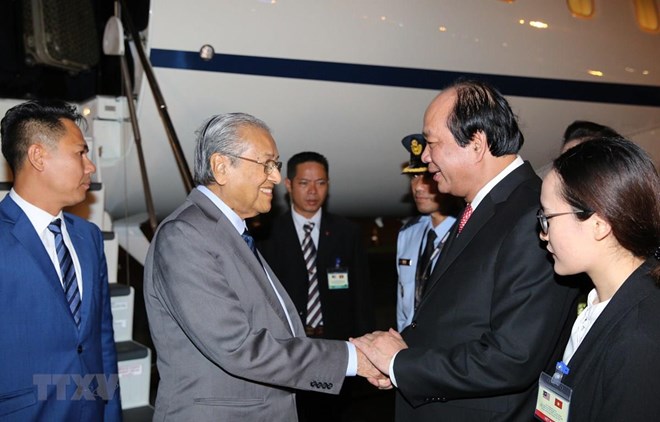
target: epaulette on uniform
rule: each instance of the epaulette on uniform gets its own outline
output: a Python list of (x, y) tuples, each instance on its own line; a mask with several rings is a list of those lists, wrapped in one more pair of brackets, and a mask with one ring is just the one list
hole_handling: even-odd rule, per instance
[(416, 216), (411, 218), (407, 220), (405, 224), (401, 227), (400, 231), (403, 231), (415, 225), (421, 221), (422, 215), (418, 215)]

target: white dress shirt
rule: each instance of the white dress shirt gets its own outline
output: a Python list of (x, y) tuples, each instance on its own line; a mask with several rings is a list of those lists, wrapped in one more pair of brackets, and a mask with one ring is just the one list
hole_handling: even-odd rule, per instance
[(312, 239), (317, 250), (318, 250), (318, 247), (320, 235), (320, 228), (322, 212), (322, 209), (319, 209), (312, 218), (309, 219), (299, 214), (291, 207), (291, 211), (295, 229), (298, 236), (299, 241), (302, 248), (302, 243), (305, 237), (304, 225), (310, 223), (314, 223), (314, 225), (311, 233)]
[(79, 291), (82, 301), (83, 288), (81, 267), (76, 252), (66, 228), (66, 223), (62, 211), (56, 216), (52, 216), (47, 212), (26, 201), (15, 192), (13, 188), (8, 192), (11, 198), (22, 210), (26, 215), (31, 223), (43, 244), (53, 264), (60, 279), (60, 283), (63, 285), (62, 277), (59, 260), (57, 254), (55, 245), (54, 234), (48, 229), (48, 225), (57, 218), (61, 219), (61, 229), (64, 243), (68, 249), (73, 261)]
[(572, 328), (571, 335), (564, 352), (563, 358), (563, 362), (568, 364), (582, 342), (597, 319), (609, 303), (611, 298), (605, 301), (599, 302), (596, 289), (592, 289), (588, 295), (586, 308), (580, 313), (576, 319)]

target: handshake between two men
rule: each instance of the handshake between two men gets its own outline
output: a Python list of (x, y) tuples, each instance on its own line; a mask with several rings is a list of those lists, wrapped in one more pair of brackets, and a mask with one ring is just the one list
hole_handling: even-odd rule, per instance
[(364, 377), (373, 385), (383, 390), (391, 389), (393, 387), (391, 369), (391, 363), (394, 356), (401, 350), (408, 348), (407, 344), (396, 330), (390, 328), (388, 332), (380, 331), (369, 333), (357, 338), (350, 338), (350, 342), (355, 345), (358, 350), (358, 375)]

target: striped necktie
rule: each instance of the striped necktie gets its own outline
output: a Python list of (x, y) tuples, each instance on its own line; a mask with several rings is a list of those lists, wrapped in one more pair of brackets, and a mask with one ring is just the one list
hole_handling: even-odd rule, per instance
[(305, 233), (302, 245), (303, 254), (309, 279), (306, 324), (313, 328), (323, 324), (319, 291), (317, 270), (316, 265), (317, 252), (311, 234), (315, 223), (308, 223), (303, 226)]
[(80, 327), (81, 319), (81, 314), (80, 309), (81, 303), (81, 299), (76, 278), (75, 269), (71, 255), (64, 241), (61, 229), (61, 219), (54, 219), (48, 226), (48, 229), (54, 234), (55, 246), (60, 267), (64, 292), (70, 311), (78, 328)]

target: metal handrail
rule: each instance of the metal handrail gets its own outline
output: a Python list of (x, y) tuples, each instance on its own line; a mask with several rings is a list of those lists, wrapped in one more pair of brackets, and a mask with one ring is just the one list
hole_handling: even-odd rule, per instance
[(153, 236), (157, 227), (157, 222), (154, 204), (146, 169), (146, 165), (142, 148), (141, 136), (135, 108), (134, 96), (132, 90), (133, 90), (126, 58), (125, 55), (121, 55), (120, 58), (122, 77), (127, 97), (132, 129), (133, 129), (134, 139), (139, 163), (139, 167), (142, 181), (150, 228), (149, 241)]
[(176, 133), (167, 109), (164, 98), (161, 92), (150, 62), (147, 57), (138, 32), (135, 27), (127, 7), (126, 0), (119, 0), (121, 4), (122, 20), (126, 25), (129, 33), (133, 39), (141, 64), (143, 68), (156, 103), (158, 111), (164, 126), (166, 133), (187, 192), (188, 193), (194, 188), (192, 176)]

